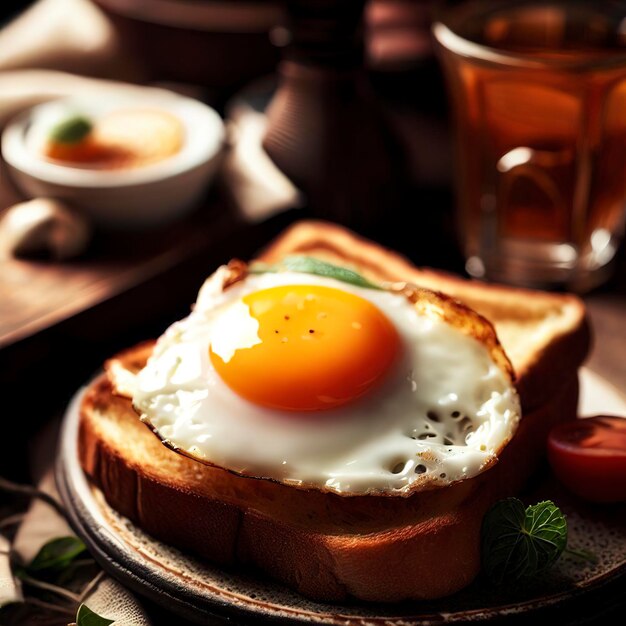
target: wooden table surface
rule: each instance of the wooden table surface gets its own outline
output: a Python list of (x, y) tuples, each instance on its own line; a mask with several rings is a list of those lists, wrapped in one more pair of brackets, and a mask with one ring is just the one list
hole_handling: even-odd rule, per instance
[[(184, 222), (148, 233), (120, 233), (99, 237), (85, 258), (62, 264), (43, 261), (28, 261), (13, 259), (0, 261), (0, 350), (35, 336), (79, 314), (99, 306), (124, 293), (138, 288), (168, 272), (174, 271), (185, 284), (200, 280), (206, 270), (199, 266), (192, 276), (183, 274), (190, 260), (200, 260), (209, 256), (212, 248), (215, 252), (225, 240), (234, 243), (243, 239), (249, 249), (259, 248), (267, 242), (260, 239), (262, 228), (257, 235), (253, 228), (241, 222), (230, 212), (213, 207), (199, 212)], [(615, 274), (609, 284), (584, 297), (594, 329), (595, 343), (589, 362), (590, 366), (616, 385), (626, 390), (626, 255), (622, 249), (618, 257)], [(264, 231), (270, 234), (277, 232), (279, 227), (269, 228)], [(177, 294), (167, 293), (167, 299), (174, 300)], [(228, 251), (224, 250), (223, 261), (229, 257)]]

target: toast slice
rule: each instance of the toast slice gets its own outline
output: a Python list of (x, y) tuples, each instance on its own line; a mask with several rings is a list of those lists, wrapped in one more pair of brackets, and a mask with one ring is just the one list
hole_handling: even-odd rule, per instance
[[(353, 267), (374, 280), (412, 281), (449, 292), (488, 316), (503, 333), (501, 339), (518, 374), (525, 414), (512, 441), (505, 448), (497, 464), (478, 476), (441, 488), (416, 493), (408, 497), (360, 496), (344, 497), (330, 493), (302, 490), (269, 481), (243, 477), (196, 462), (165, 447), (139, 420), (128, 399), (117, 395), (113, 383), (106, 374), (92, 383), (83, 401), (79, 437), (81, 465), (113, 507), (159, 539), (228, 566), (241, 564), (254, 566), (309, 597), (336, 602), (350, 596), (373, 601), (438, 598), (454, 592), (471, 582), (479, 570), (479, 531), (484, 512), (495, 500), (519, 491), (541, 457), (547, 432), (554, 423), (575, 417), (578, 387), (576, 371), (588, 349), (588, 334), (583, 305), (573, 296), (552, 295), (470, 283), (429, 270), (418, 270), (396, 254), (358, 238), (342, 228), (319, 222), (305, 222), (292, 227), (263, 253), (260, 259), (271, 263), (291, 253), (310, 255)], [(140, 370), (153, 349), (148, 342), (118, 355), (112, 362), (133, 372)]]
[(523, 408), (529, 410), (543, 405), (571, 373), (570, 364), (577, 368), (584, 360), (590, 348), (590, 330), (582, 301), (574, 295), (541, 292), (468, 280), (437, 270), (417, 268), (402, 256), (379, 245), (356, 236), (344, 228), (330, 223), (315, 221), (303, 221), (292, 226), (262, 252), (258, 259), (272, 264), (289, 255), (299, 254), (314, 256), (332, 263), (352, 268), (373, 281), (400, 281), (411, 282), (421, 287), (442, 292), (459, 300), (489, 320), (495, 327), (498, 337), (514, 367)]

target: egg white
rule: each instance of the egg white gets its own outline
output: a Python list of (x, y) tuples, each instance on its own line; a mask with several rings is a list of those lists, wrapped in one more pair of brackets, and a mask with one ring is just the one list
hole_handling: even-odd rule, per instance
[[(204, 284), (192, 314), (171, 326), (159, 340), (145, 368), (126, 383), (136, 409), (166, 443), (204, 461), (244, 475), (271, 479), (288, 484), (354, 495), (375, 493), (404, 494), (434, 483), (446, 484), (476, 475), (493, 462), (499, 450), (512, 437), (520, 417), (519, 397), (508, 377), (493, 360), (486, 346), (445, 321), (419, 315), (414, 306), (401, 294), (358, 287), (325, 277), (289, 272), (250, 275), (223, 291), (224, 268)], [(262, 408), (238, 396), (220, 379), (209, 358), (209, 345), (224, 356), (258, 343), (258, 326), (240, 299), (247, 294), (270, 287), (294, 284), (324, 285), (351, 292), (375, 304), (390, 320), (399, 334), (403, 350), (382, 385), (354, 402), (323, 412), (298, 414)]]

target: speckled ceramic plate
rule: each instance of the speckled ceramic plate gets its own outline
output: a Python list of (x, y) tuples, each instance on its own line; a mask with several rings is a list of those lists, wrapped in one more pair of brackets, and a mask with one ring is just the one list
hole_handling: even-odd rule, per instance
[[(58, 487), (76, 531), (85, 541), (103, 568), (131, 588), (195, 622), (208, 625), (280, 622), (284, 624), (318, 624), (344, 626), (398, 626), (469, 622), (490, 622), (550, 614), (559, 618), (557, 623), (564, 623), (564, 615), (596, 614), (612, 602), (620, 601), (626, 581), (626, 506), (587, 507), (571, 499), (548, 477), (528, 498), (552, 498), (563, 508), (568, 518), (570, 546), (591, 551), (597, 556), (597, 563), (589, 564), (563, 557), (552, 570), (530, 584), (497, 591), (480, 579), (458, 594), (438, 601), (389, 605), (358, 603), (332, 605), (312, 602), (277, 584), (251, 573), (222, 570), (153, 539), (108, 506), (101, 493), (86, 480), (77, 459), (78, 393), (65, 415), (57, 467)], [(594, 373), (583, 369), (580, 413), (584, 415), (600, 413), (626, 415), (626, 402), (615, 389)]]

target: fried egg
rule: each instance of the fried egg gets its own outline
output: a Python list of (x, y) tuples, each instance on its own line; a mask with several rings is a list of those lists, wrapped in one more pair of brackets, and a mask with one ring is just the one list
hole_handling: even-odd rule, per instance
[(167, 445), (198, 460), (246, 476), (269, 479), (294, 486), (351, 495), (379, 494), (400, 495), (473, 477), (491, 465), (514, 432), (520, 417), (519, 399), (509, 374), (488, 345), (447, 320), (437, 306), (417, 306), (404, 289), (370, 289), (323, 276), (290, 271), (249, 274), (244, 271), (233, 283), (231, 268), (221, 267), (203, 286), (191, 315), (171, 326), (159, 339), (145, 368), (124, 383), (137, 411)]

